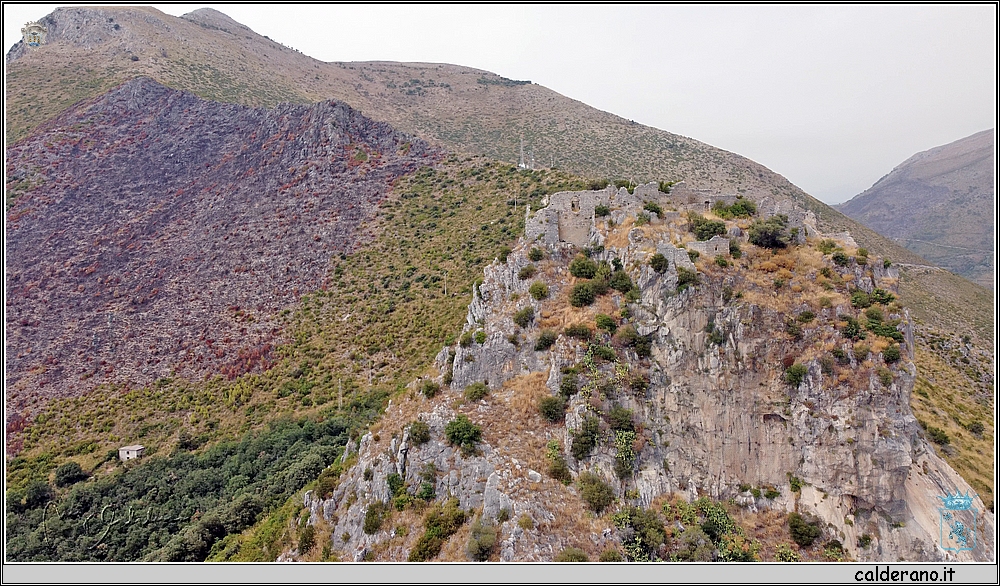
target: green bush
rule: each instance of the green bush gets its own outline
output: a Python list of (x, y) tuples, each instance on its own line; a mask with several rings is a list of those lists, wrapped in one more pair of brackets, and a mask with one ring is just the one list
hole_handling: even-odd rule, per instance
[(473, 454), (476, 448), (476, 444), (480, 441), (482, 433), (481, 428), (470, 421), (467, 416), (460, 413), (457, 417), (446, 425), (445, 430), (446, 437), (451, 444), (459, 446), (465, 456)]
[(588, 415), (584, 419), (580, 428), (575, 431), (571, 445), (571, 453), (576, 460), (581, 460), (589, 456), (594, 447), (596, 447), (599, 438), (600, 428), (600, 421), (595, 417)]
[(440, 385), (435, 382), (431, 380), (425, 380), (421, 386), (421, 392), (425, 397), (429, 398), (433, 398), (440, 390)]
[(77, 462), (71, 461), (63, 464), (56, 468), (54, 476), (54, 482), (56, 486), (61, 487), (69, 486), (87, 478), (88, 476)]
[(700, 241), (705, 241), (710, 239), (715, 236), (720, 236), (726, 233), (726, 227), (724, 221), (714, 220), (708, 220), (701, 215), (695, 212), (688, 212), (689, 229), (696, 237)]
[(531, 278), (537, 273), (537, 269), (533, 264), (529, 264), (519, 270), (518, 278), (523, 281)]
[(628, 274), (622, 270), (618, 270), (613, 273), (608, 281), (609, 287), (622, 293), (626, 293), (635, 288), (635, 286)]
[(474, 340), (473, 332), (464, 332), (460, 338), (459, 342), (461, 347), (470, 347)]
[(543, 351), (547, 350), (553, 346), (557, 340), (558, 334), (554, 331), (550, 329), (545, 329), (540, 333), (538, 338), (534, 347), (535, 351)]
[(877, 370), (877, 375), (881, 384), (885, 387), (889, 387), (892, 383), (893, 379), (893, 376), (891, 371), (883, 367), (882, 367)]
[(895, 296), (891, 293), (880, 288), (874, 288), (871, 294), (871, 301), (878, 304), (887, 305), (895, 300)]
[(595, 289), (590, 281), (579, 283), (573, 287), (570, 293), (570, 302), (573, 307), (582, 307), (587, 306), (593, 303), (596, 297)]
[(823, 355), (819, 360), (821, 371), (824, 375), (833, 375), (835, 372), (835, 367), (836, 363), (835, 358), (829, 355)]
[(385, 519), (388, 515), (390, 511), (386, 503), (380, 501), (376, 501), (370, 505), (366, 510), (363, 526), (363, 531), (367, 534), (371, 535), (376, 533), (380, 530)]
[(418, 420), (411, 423), (409, 427), (409, 437), (414, 445), (422, 445), (430, 440), (430, 427), (426, 422)]
[(639, 212), (636, 216), (635, 222), (635, 226), (642, 226), (647, 224), (650, 222), (651, 218), (648, 213), (643, 212)]
[(709, 562), (714, 561), (715, 553), (715, 548), (714, 544), (707, 534), (697, 525), (691, 525), (684, 530), (677, 539), (676, 553), (675, 554), (678, 560), (684, 562)]
[(836, 248), (836, 242), (831, 239), (825, 239), (820, 241), (817, 247), (820, 252), (824, 254), (829, 254), (833, 252)]
[(658, 560), (660, 548), (667, 544), (667, 535), (662, 519), (655, 511), (629, 506), (612, 516), (612, 520), (619, 532), (626, 555), (631, 561), (639, 561), (644, 562)]
[(624, 347), (633, 347), (640, 342), (641, 337), (633, 324), (626, 324), (617, 331), (616, 340)]
[(533, 307), (529, 305), (516, 312), (513, 316), (513, 320), (515, 324), (523, 328), (527, 328), (534, 319), (534, 311)]
[(729, 261), (722, 255), (717, 255), (714, 260), (714, 263), (721, 268), (725, 268), (729, 266)]
[(748, 231), (748, 238), (750, 243), (760, 247), (774, 249), (786, 247), (790, 241), (790, 237), (787, 231), (788, 217), (782, 213), (763, 220), (756, 220), (750, 227)]
[(978, 421), (975, 421), (968, 424), (967, 429), (973, 434), (978, 437), (982, 436), (985, 430), (983, 423)]
[(594, 212), (596, 217), (604, 217), (610, 215), (610, 207), (603, 205), (596, 205)]
[(883, 360), (888, 364), (898, 362), (901, 358), (901, 353), (899, 345), (891, 345), (884, 349), (882, 353)]
[(717, 201), (712, 207), (712, 211), (718, 216), (725, 219), (730, 219), (740, 217), (750, 217), (756, 214), (757, 210), (755, 205), (751, 200), (741, 198), (728, 207), (723, 201)]
[(822, 533), (821, 529), (815, 521), (808, 520), (798, 513), (794, 512), (789, 515), (790, 534), (794, 542), (803, 547), (809, 547)]
[(679, 293), (691, 286), (698, 284), (698, 277), (697, 272), (683, 267), (677, 267), (678, 278), (677, 291)]
[(796, 319), (802, 323), (808, 323), (812, 321), (815, 317), (815, 313), (809, 310), (806, 310), (799, 313)]
[(658, 273), (663, 273), (669, 268), (669, 264), (668, 260), (664, 255), (660, 253), (656, 253), (650, 258), (649, 263), (652, 269)]
[(850, 358), (847, 352), (840, 348), (835, 348), (831, 353), (836, 360), (838, 364), (843, 365), (848, 365), (850, 362)]
[(424, 520), (425, 532), (418, 540), (408, 557), (409, 562), (420, 562), (429, 560), (437, 556), (446, 540), (457, 531), (466, 520), (466, 514), (459, 508), (458, 498), (451, 498), (446, 503), (433, 506), (426, 514)]
[(839, 316), (846, 321), (846, 325), (841, 330), (841, 334), (846, 338), (857, 341), (865, 339), (866, 335), (859, 321), (851, 316)]
[(387, 476), (387, 483), (390, 493), (394, 497), (396, 497), (403, 493), (405, 489), (405, 484), (399, 473), (392, 473)]
[(608, 549), (600, 554), (599, 561), (603, 563), (610, 563), (621, 562), (625, 560), (619, 551), (615, 549)]
[(567, 547), (554, 557), (553, 562), (590, 562), (589, 558), (584, 550), (574, 547)]
[(593, 336), (593, 332), (589, 327), (584, 324), (573, 324), (566, 327), (563, 332), (566, 336), (586, 341), (591, 339)]
[(562, 421), (564, 417), (566, 404), (565, 399), (561, 396), (546, 396), (541, 398), (538, 405), (539, 411), (544, 418), (551, 422), (555, 422)]
[(843, 251), (840, 250), (833, 252), (832, 259), (835, 264), (839, 266), (845, 266), (849, 264), (850, 258)]
[(861, 309), (870, 307), (872, 302), (870, 296), (864, 291), (859, 290), (852, 293), (851, 298), (851, 303), (853, 307)]
[(482, 345), (486, 342), (487, 336), (485, 332), (481, 330), (477, 330), (474, 335), (474, 339), (477, 344)]
[(545, 299), (549, 296), (549, 290), (547, 286), (544, 282), (539, 281), (535, 281), (529, 288), (529, 292), (534, 299), (539, 301)]
[(483, 382), (474, 382), (466, 387), (463, 394), (465, 399), (468, 401), (477, 401), (486, 397), (489, 392), (488, 386)]
[(544, 254), (542, 250), (538, 248), (531, 248), (528, 254), (528, 258), (533, 262), (537, 262), (542, 260), (544, 258)]
[(794, 364), (787, 369), (784, 374), (785, 381), (794, 387), (798, 387), (804, 379), (808, 371), (804, 365), (800, 364)]
[(595, 316), (595, 324), (599, 329), (603, 329), (613, 334), (617, 328), (617, 323), (615, 319), (608, 315), (602, 313)]
[(617, 360), (617, 355), (614, 349), (608, 346), (600, 345), (592, 345), (591, 348), (592, 354), (594, 358), (610, 362)]
[(692, 263), (696, 262), (700, 256), (700, 252), (696, 250), (689, 250), (688, 249), (687, 254), (689, 258)]
[(656, 213), (658, 217), (663, 218), (663, 209), (658, 203), (654, 202), (645, 202), (643, 209), (647, 211), (652, 213)]
[(611, 409), (608, 415), (608, 423), (613, 431), (634, 431), (635, 428), (632, 419), (633, 414), (631, 410), (616, 404)]
[(606, 483), (598, 476), (591, 472), (583, 472), (578, 477), (577, 481), (581, 491), (581, 496), (591, 510), (600, 515), (614, 500), (614, 495), (612, 487)]
[(551, 477), (559, 481), (565, 485), (569, 485), (572, 481), (572, 476), (565, 458), (560, 455), (551, 459), (548, 468), (548, 472)]
[(495, 550), (497, 542), (496, 527), (490, 522), (478, 519), (472, 524), (469, 539), (466, 549), (467, 556), (470, 560), (482, 562), (488, 560)]
[(578, 278), (590, 279), (594, 278), (598, 268), (597, 263), (589, 259), (585, 256), (579, 255), (570, 262), (569, 269), (571, 275)]
[(578, 392), (578, 377), (573, 372), (563, 377), (560, 383), (560, 395), (567, 399)]
[(739, 242), (735, 239), (731, 239), (729, 243), (729, 248), (730, 254), (733, 259), (740, 259), (742, 256), (742, 251)]
[(933, 426), (927, 426), (926, 431), (931, 441), (940, 445), (946, 445), (950, 444), (950, 438), (944, 430)]
[(673, 185), (677, 182), (671, 181), (658, 181), (658, 191), (667, 194), (671, 192)]
[(306, 525), (299, 533), (297, 548), (301, 554), (306, 554), (315, 544), (315, 527), (312, 525)]

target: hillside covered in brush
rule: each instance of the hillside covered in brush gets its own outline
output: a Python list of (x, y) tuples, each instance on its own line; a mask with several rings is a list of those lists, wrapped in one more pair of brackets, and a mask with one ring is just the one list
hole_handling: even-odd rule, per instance
[(330, 257), (351, 252), (372, 234), (361, 230), (396, 179), (435, 159), (427, 144), (363, 117), (344, 104), (330, 102), (265, 110), (207, 101), (139, 77), (92, 101), (76, 106), (7, 150), (8, 201), (6, 290), (7, 294), (6, 388), (11, 430), (52, 398), (82, 395), (100, 385), (140, 388), (174, 375), (195, 381), (220, 375), (230, 380), (246, 372), (264, 370), (275, 360), (273, 349), (283, 342), (278, 317), (304, 294), (327, 287)]

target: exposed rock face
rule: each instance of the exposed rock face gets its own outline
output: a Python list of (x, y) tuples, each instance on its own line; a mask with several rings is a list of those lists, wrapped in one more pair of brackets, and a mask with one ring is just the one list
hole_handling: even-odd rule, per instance
[(839, 210), (936, 264), (963, 276), (984, 287), (994, 289), (995, 253), (994, 130), (990, 129), (939, 147), (916, 154), (900, 164), (866, 191), (837, 206)]
[[(887, 317), (900, 319), (902, 361), (889, 369), (872, 367), (837, 330), (838, 315), (852, 315), (849, 303), (825, 307), (805, 326), (804, 341), (784, 336), (789, 310), (763, 297), (729, 300), (732, 289), (752, 290), (748, 276), (740, 272), (703, 272), (700, 283), (678, 293), (678, 267), (696, 270), (686, 251), (670, 241), (679, 237), (659, 219), (643, 229), (629, 224), (649, 193), (608, 190), (554, 194), (547, 207), (528, 218), (526, 241), (503, 262), (490, 265), (470, 304), (466, 332), (485, 331), (486, 341), (442, 350), (435, 365), (453, 376), (449, 398), (471, 382), (487, 381), (493, 396), (475, 407), (486, 432), (478, 455), (466, 458), (443, 440), (443, 429), (456, 410), (442, 403), (418, 416), (430, 425), (432, 441), (406, 452), (405, 479), (416, 484), (420, 468), (432, 462), (438, 472), (436, 493), (457, 495), (462, 505), (492, 519), (502, 509), (539, 518), (553, 512), (545, 496), (560, 487), (496, 446), (504, 439), (490, 437), (491, 417), (519, 417), (501, 404), (508, 387), (535, 375), (545, 394), (558, 395), (563, 367), (586, 365), (595, 380), (624, 380), (637, 373), (648, 377), (647, 389), (617, 395), (616, 403), (631, 410), (639, 424), (634, 472), (622, 480), (615, 476), (616, 442), (601, 442), (589, 457), (575, 461), (569, 447), (584, 418), (607, 405), (604, 392), (586, 388), (571, 399), (563, 426), (538, 431), (561, 444), (572, 474), (593, 470), (634, 503), (647, 506), (659, 495), (678, 492), (686, 497), (734, 498), (748, 509), (774, 508), (814, 513), (822, 519), (830, 536), (841, 540), (854, 560), (991, 560), (994, 515), (982, 514), (977, 549), (954, 554), (939, 548), (938, 496), (969, 491), (967, 484), (935, 455), (921, 435), (908, 403), (914, 380), (912, 327), (905, 311)], [(627, 268), (639, 290), (639, 301), (629, 304), (631, 318), (622, 321), (651, 339), (651, 355), (646, 363), (630, 348), (618, 363), (596, 363), (582, 343), (561, 335), (549, 351), (534, 350), (533, 325), (520, 334), (511, 317), (516, 309), (532, 305), (539, 325), (574, 322), (583, 315), (527, 295), (530, 281), (517, 278), (530, 247), (543, 246), (552, 264), (542, 268), (552, 299), (564, 299), (571, 280), (563, 267), (575, 248), (559, 234), (578, 240), (583, 225), (595, 260), (617, 261)], [(400, 470), (398, 450), (376, 450), (368, 437), (361, 444), (358, 464), (332, 498), (337, 504), (335, 535), (349, 535), (344, 551), (369, 551), (388, 535), (362, 535), (359, 528), (369, 503), (388, 498), (384, 475)], [(562, 537), (533, 536), (547, 546), (527, 548), (523, 531), (506, 522), (500, 527), (503, 560), (552, 559), (545, 554), (567, 544)], [(843, 268), (858, 289), (891, 288), (898, 276), (896, 269), (873, 262)], [(835, 373), (811, 347), (818, 345), (839, 349), (849, 363)], [(783, 359), (794, 354), (807, 370), (797, 387), (785, 383)], [(595, 205), (620, 206), (613, 227), (593, 215)], [(656, 251), (668, 258), (668, 270), (658, 274), (646, 261)], [(772, 487), (778, 495), (753, 496), (745, 487)], [(542, 481), (549, 493), (518, 490)], [(371, 482), (360, 480), (363, 468), (374, 470)], [(405, 559), (405, 545), (386, 559)], [(873, 538), (868, 548), (857, 546), (863, 534)], [(592, 541), (615, 540), (613, 530)], [(879, 369), (892, 376), (880, 381)], [(573, 225), (563, 231), (565, 216)]]
[(394, 179), (432, 160), (428, 146), (333, 101), (307, 106), (284, 105), (268, 111), (208, 101), (137, 78), (92, 101), (78, 105), (7, 149), (8, 190), (14, 194), (6, 226), (6, 385), (10, 415), (30, 415), (51, 398), (78, 395), (103, 383), (143, 386), (172, 373), (197, 379), (214, 372), (231, 377), (265, 366), (278, 331), (277, 312), (295, 302), (298, 294), (324, 287), (331, 255), (349, 251), (368, 234), (358, 229), (373, 213)]

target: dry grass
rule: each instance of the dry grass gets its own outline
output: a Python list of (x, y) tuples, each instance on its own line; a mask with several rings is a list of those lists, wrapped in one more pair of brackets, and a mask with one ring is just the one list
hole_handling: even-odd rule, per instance
[[(919, 365), (918, 376), (911, 399), (911, 407), (916, 417), (931, 426), (938, 427), (946, 432), (952, 443), (945, 447), (936, 446), (937, 451), (972, 487), (989, 507), (994, 501), (995, 439), (995, 423), (992, 400), (977, 399), (969, 390), (968, 379), (936, 354), (918, 346), (915, 359)], [(982, 423), (985, 431), (978, 437), (966, 428), (973, 422)]]

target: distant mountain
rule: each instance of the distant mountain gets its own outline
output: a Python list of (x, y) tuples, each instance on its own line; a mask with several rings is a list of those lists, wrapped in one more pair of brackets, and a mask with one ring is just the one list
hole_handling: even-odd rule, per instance
[(995, 287), (995, 251), (994, 130), (990, 129), (942, 146), (918, 153), (902, 163), (864, 192), (837, 207), (840, 211), (899, 243), (930, 261), (990, 289)]

